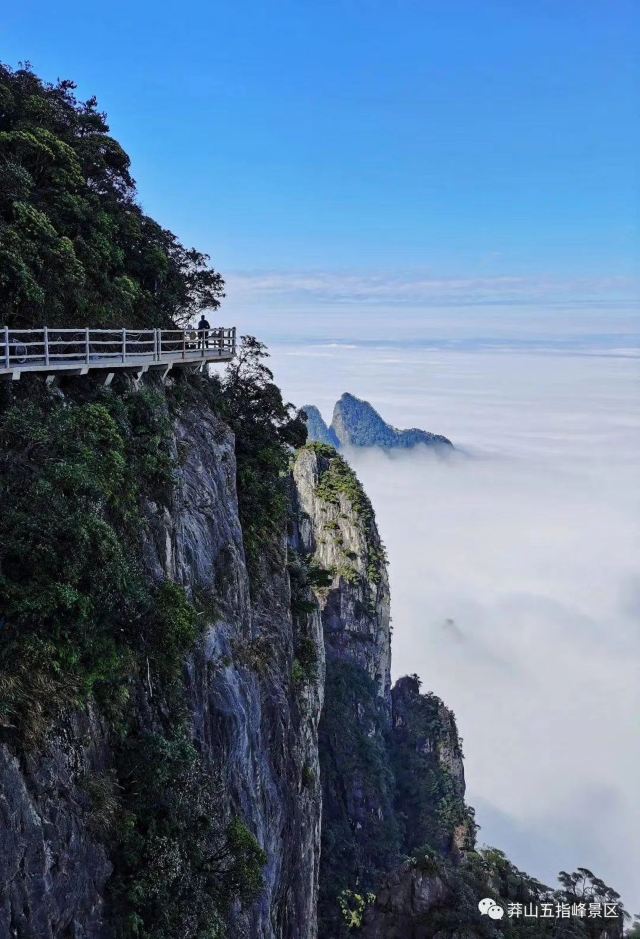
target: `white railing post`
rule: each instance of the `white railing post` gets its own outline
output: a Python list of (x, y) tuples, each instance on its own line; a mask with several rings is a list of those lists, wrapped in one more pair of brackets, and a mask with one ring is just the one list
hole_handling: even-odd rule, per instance
[(5, 348), (4, 351), (5, 367), (8, 369), (10, 366), (10, 361), (9, 330), (6, 325), (4, 328), (4, 344)]
[(126, 329), (122, 329), (122, 362), (125, 363), (126, 359)]
[(186, 330), (182, 330), (182, 356), (183, 360), (185, 358), (186, 348)]
[(85, 359), (87, 366), (90, 362), (90, 333), (89, 328), (85, 328)]
[(44, 357), (45, 365), (49, 366), (49, 356), (48, 333), (48, 327), (45, 326), (43, 331), (44, 333)]
[(158, 360), (160, 360), (162, 353), (162, 330), (158, 328), (157, 332)]

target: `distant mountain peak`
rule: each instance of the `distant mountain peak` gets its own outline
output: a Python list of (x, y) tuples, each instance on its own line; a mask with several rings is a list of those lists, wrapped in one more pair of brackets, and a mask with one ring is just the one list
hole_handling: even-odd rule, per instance
[(307, 415), (309, 440), (330, 444), (338, 449), (342, 447), (378, 447), (384, 449), (407, 449), (422, 445), (441, 450), (453, 449), (453, 445), (446, 437), (417, 428), (399, 429), (385, 421), (372, 405), (350, 393), (344, 392), (336, 403), (331, 423), (328, 427), (318, 409), (314, 406), (310, 405), (303, 408)]

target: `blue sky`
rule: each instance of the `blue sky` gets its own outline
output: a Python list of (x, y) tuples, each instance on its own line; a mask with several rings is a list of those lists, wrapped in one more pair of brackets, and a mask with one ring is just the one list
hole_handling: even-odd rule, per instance
[[(482, 294), (506, 303), (558, 296), (601, 306), (629, 303), (639, 293), (635, 279), (638, 255), (640, 9), (634, 0), (349, 0), (169, 4), (164, 2), (89, 4), (71, 0), (63, 5), (26, 0), (0, 13), (2, 59), (12, 64), (27, 58), (44, 78), (73, 77), (83, 97), (96, 93), (116, 135), (131, 155), (143, 207), (188, 242), (208, 251), (229, 281), (232, 301), (260, 302), (268, 273), (272, 297), (325, 303), (327, 283), (338, 298), (365, 303), (370, 284), (374, 296), (383, 280), (391, 297), (396, 282), (444, 284), (446, 296)], [(432, 288), (414, 291), (416, 304), (437, 303)], [(322, 290), (300, 274), (321, 273)]]

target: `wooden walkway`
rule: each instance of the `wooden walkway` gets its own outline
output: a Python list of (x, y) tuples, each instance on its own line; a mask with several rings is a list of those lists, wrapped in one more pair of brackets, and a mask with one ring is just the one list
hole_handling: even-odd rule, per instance
[(236, 349), (236, 329), (221, 327), (200, 331), (193, 329), (180, 330), (78, 329), (66, 328), (12, 329), (0, 328), (0, 378), (17, 380), (24, 374), (38, 373), (53, 376), (60, 374), (71, 375), (84, 375), (93, 370), (100, 370), (109, 384), (115, 370), (128, 369), (138, 377), (150, 370), (162, 372), (164, 377), (175, 366), (202, 368), (208, 363), (229, 361), (234, 357)]

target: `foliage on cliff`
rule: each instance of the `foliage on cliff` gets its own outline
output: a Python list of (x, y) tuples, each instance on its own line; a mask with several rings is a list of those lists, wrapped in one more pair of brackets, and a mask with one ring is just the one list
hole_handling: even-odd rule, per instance
[(200, 939), (219, 939), (225, 935), (225, 922), (232, 900), (252, 901), (262, 886), (262, 868), (266, 860), (264, 853), (240, 819), (236, 818), (226, 824), (220, 815), (221, 785), (211, 767), (204, 767), (197, 751), (179, 727), (166, 735), (150, 733), (130, 736), (120, 751), (119, 772), (123, 808), (120, 820), (120, 835), (114, 850), (115, 875), (109, 890), (115, 910), (116, 933), (119, 938), (164, 939), (168, 936), (196, 937)]
[(454, 719), (434, 695), (420, 695), (420, 682), (414, 677), (401, 678), (393, 689), (391, 721), (372, 681), (357, 664), (328, 656), (325, 705), (320, 727), (320, 746), (324, 801), (320, 907), (319, 914), (324, 934), (333, 937), (347, 936), (355, 917), (361, 919), (363, 898), (379, 887), (384, 875), (400, 865), (404, 857), (415, 855), (418, 863), (434, 873), (446, 870), (451, 883), (460, 884), (461, 896), (475, 897), (466, 880), (460, 880), (455, 862), (447, 860), (454, 854), (454, 834), (461, 832), (461, 847), (472, 848), (475, 829), (472, 811), (465, 806), (460, 751)]
[[(172, 473), (164, 415), (151, 392), (120, 397), (98, 393), (84, 401), (64, 402), (32, 387), (30, 397), (13, 403), (0, 417), (0, 474), (4, 480), (0, 504), (0, 604), (3, 611), (0, 698), (0, 714), (6, 727), (15, 727), (23, 740), (32, 744), (61, 707), (77, 705), (94, 697), (113, 712), (125, 708), (130, 692), (129, 677), (142, 654), (159, 664), (165, 654), (157, 613), (173, 585), (156, 588), (143, 581), (136, 557), (141, 531), (139, 508), (141, 480), (157, 490), (170, 486)], [(178, 658), (191, 637), (188, 632), (179, 639), (172, 633), (172, 645)], [(169, 655), (161, 667), (174, 660)]]
[(99, 111), (96, 99), (77, 100), (73, 81), (46, 84), (27, 67), (14, 70), (0, 63), (0, 322), (22, 327), (75, 325), (147, 327), (186, 323), (199, 310), (218, 307), (224, 286), (222, 278), (209, 265), (207, 255), (184, 247), (175, 236), (143, 212), (138, 204), (128, 155), (110, 134), (105, 115)]

